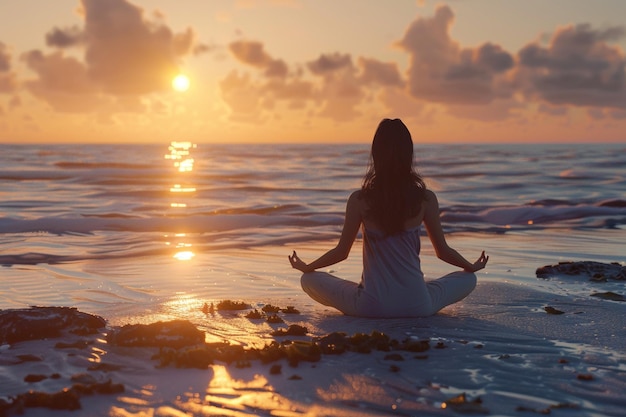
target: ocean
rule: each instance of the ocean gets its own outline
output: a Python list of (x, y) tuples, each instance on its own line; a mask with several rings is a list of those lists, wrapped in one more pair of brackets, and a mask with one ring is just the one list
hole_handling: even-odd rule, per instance
[[(199, 301), (243, 297), (297, 297), (300, 293), (297, 275), (288, 265), (287, 256), (295, 248), (309, 260), (334, 245), (340, 233), (346, 199), (352, 190), (359, 188), (369, 160), (369, 144), (229, 145), (176, 142), (159, 145), (4, 145), (0, 165), (0, 264), (3, 278), (0, 282), (0, 309), (42, 304), (75, 306), (112, 317), (142, 316), (145, 311), (161, 311), (167, 299), (190, 293)], [(521, 280), (537, 286), (534, 268), (564, 260), (626, 261), (626, 146), (622, 144), (504, 145), (467, 144), (447, 145), (415, 145), (416, 165), (426, 184), (438, 194), (444, 228), (452, 242), (458, 241), (466, 258), (476, 258), (483, 248), (492, 256), (485, 279)], [(334, 268), (359, 281), (360, 249), (357, 241), (349, 261)], [(432, 260), (432, 274), (444, 273), (447, 266)]]
[[(450, 398), (469, 398), (468, 411), (516, 416), (520, 410), (586, 417), (621, 416), (624, 410), (626, 331), (623, 322), (626, 303), (590, 295), (609, 292), (626, 296), (625, 280), (594, 281), (585, 275), (536, 277), (536, 268), (570, 260), (626, 264), (626, 144), (416, 145), (416, 167), (439, 198), (442, 222), (449, 244), (472, 261), (485, 249), (490, 258), (487, 268), (478, 272), (478, 288), (464, 300), (429, 318), (378, 320), (348, 317), (312, 301), (300, 288), (299, 272), (292, 269), (286, 257), (294, 250), (307, 262), (334, 246), (340, 235), (347, 196), (360, 186), (369, 160), (369, 144), (228, 145), (177, 142), (159, 145), (3, 145), (0, 166), (0, 310), (41, 306), (68, 306), (106, 318), (107, 328), (73, 348), (59, 348), (55, 339), (0, 345), (0, 401), (29, 391), (60, 392), (75, 384), (75, 376), (124, 384), (123, 394), (84, 396), (74, 416), (115, 415), (322, 415), (345, 416), (421, 415), (462, 415), (466, 412), (445, 409)], [(278, 373), (264, 363), (213, 364), (202, 370), (158, 367), (151, 350), (111, 346), (105, 334), (127, 324), (145, 324), (175, 319), (187, 319), (206, 334), (206, 341), (257, 347), (283, 339), (270, 334), (295, 323), (307, 329), (306, 339), (336, 332), (366, 334), (379, 329), (394, 338), (425, 341), (433, 348), (418, 355), (401, 352), (392, 362), (386, 351), (325, 356), (318, 362), (292, 367), (285, 362)], [(285, 324), (246, 318), (242, 312), (211, 312), (206, 307), (224, 300), (242, 301), (259, 310), (267, 304), (295, 307), (301, 314), (283, 316)], [(348, 259), (327, 269), (339, 276), (356, 281), (360, 279), (362, 242), (359, 235)], [(455, 270), (437, 259), (424, 231), (421, 264), (428, 280)], [(27, 409), (27, 417), (53, 414), (46, 408)], [(28, 382), (28, 374), (45, 378), (39, 382)]]

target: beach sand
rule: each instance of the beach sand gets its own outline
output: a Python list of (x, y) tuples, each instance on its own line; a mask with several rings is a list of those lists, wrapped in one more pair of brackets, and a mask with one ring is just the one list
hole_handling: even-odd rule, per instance
[[(626, 406), (626, 342), (623, 318), (626, 313), (626, 303), (590, 297), (593, 290), (623, 292), (624, 283), (589, 284), (588, 277), (538, 279), (534, 275), (535, 268), (563, 260), (619, 260), (621, 230), (616, 231), (603, 247), (580, 245), (583, 235), (543, 237), (543, 250), (536, 248), (537, 236), (517, 236), (518, 246), (498, 245), (499, 236), (491, 237), (486, 246), (492, 257), (490, 267), (479, 275), (479, 285), (469, 297), (432, 317), (416, 319), (370, 319), (347, 317), (313, 302), (300, 292), (296, 271), (288, 271), (286, 257), (291, 248), (278, 247), (247, 253), (222, 253), (209, 269), (207, 260), (201, 272), (189, 271), (176, 285), (188, 288), (163, 297), (170, 287), (146, 291), (159, 306), (117, 308), (93, 302), (79, 302), (80, 293), (72, 300), (82, 311), (102, 315), (108, 319), (108, 327), (91, 337), (64, 337), (62, 341), (91, 340), (85, 348), (56, 348), (57, 339), (29, 341), (0, 346), (0, 386), (4, 400), (29, 390), (57, 392), (72, 385), (72, 375), (89, 374), (88, 381), (124, 384), (124, 393), (80, 396), (81, 409), (75, 411), (26, 408), (23, 416), (301, 416), (424, 416), (480, 414), (498, 416), (550, 414), (557, 416), (621, 416)], [(429, 349), (421, 353), (399, 350), (323, 355), (319, 361), (302, 361), (294, 368), (285, 359), (266, 364), (254, 359), (247, 364), (216, 362), (205, 369), (180, 369), (173, 366), (161, 367), (151, 358), (159, 349), (115, 346), (106, 342), (106, 334), (127, 323), (143, 323), (184, 318), (206, 333), (206, 341), (260, 347), (274, 340), (308, 340), (335, 332), (370, 334), (378, 330), (397, 340), (428, 341)], [(301, 314), (280, 314), (286, 323), (274, 324), (242, 316), (248, 311), (202, 312), (203, 303), (216, 303), (222, 299), (243, 300), (258, 309), (269, 303), (283, 307), (294, 305)], [(272, 331), (295, 323), (307, 327), (308, 335), (294, 337), (270, 336)], [(337, 275), (358, 275), (361, 261), (357, 255), (336, 267)], [(32, 304), (55, 305), (49, 287), (31, 293)], [(425, 270), (435, 275), (445, 272), (447, 267), (436, 263), (425, 247)], [(481, 247), (477, 241), (457, 235), (451, 242), (461, 249)], [(300, 255), (311, 257), (325, 246), (319, 243), (298, 246)], [(112, 276), (124, 270), (124, 261), (105, 264)], [(47, 376), (42, 381), (28, 383), (23, 380), (29, 373)], [(43, 361), (20, 361), (16, 357), (27, 354), (39, 356)], [(199, 281), (214, 283), (212, 292), (200, 289)], [(220, 288), (217, 279), (230, 270), (227, 282)], [(455, 405), (453, 399), (465, 393), (465, 405)], [(106, 266), (91, 262), (86, 270), (102, 269)], [(548, 314), (545, 307), (552, 307), (564, 314)], [(32, 266), (49, 271), (53, 266)], [(22, 282), (34, 290), (35, 282)], [(272, 365), (280, 365), (280, 372), (272, 371)], [(97, 363), (107, 366), (87, 369)], [(69, 302), (59, 296), (60, 305)]]

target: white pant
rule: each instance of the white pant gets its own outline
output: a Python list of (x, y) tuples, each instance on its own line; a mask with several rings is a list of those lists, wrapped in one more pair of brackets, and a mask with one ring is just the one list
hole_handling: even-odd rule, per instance
[(324, 272), (315, 271), (301, 275), (301, 284), (304, 291), (314, 300), (324, 305), (334, 307), (346, 315), (366, 317), (423, 317), (433, 315), (446, 306), (461, 300), (471, 293), (475, 287), (477, 279), (474, 273), (462, 271), (453, 272), (438, 279), (425, 282), (423, 291), (419, 294), (415, 294), (416, 304), (412, 306), (395, 306), (391, 309), (379, 306), (383, 305), (355, 282), (349, 281)]

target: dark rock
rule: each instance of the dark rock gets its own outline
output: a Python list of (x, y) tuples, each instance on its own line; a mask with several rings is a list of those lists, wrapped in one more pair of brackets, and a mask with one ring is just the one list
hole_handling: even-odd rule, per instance
[(468, 400), (466, 395), (467, 394), (463, 393), (447, 400), (443, 403), (442, 408), (449, 408), (457, 412), (466, 413), (489, 414), (489, 410), (485, 408), (482, 404), (482, 400), (478, 397), (473, 400)]
[(280, 310), (280, 308), (276, 306), (270, 305), (272, 304), (268, 304), (262, 307), (262, 311), (268, 313), (278, 313)]
[(400, 371), (402, 369), (396, 365), (390, 365), (389, 370), (392, 372), (396, 373)]
[(308, 332), (308, 328), (295, 324), (291, 324), (287, 330), (283, 329), (277, 329), (270, 334), (273, 336), (305, 336)]
[(564, 312), (559, 310), (555, 308), (550, 306), (543, 307), (547, 314), (557, 315), (564, 314)]
[(287, 357), (286, 351), (283, 345), (275, 341), (260, 349), (252, 348), (251, 353), (256, 357), (263, 363), (269, 363), (274, 362)]
[(65, 307), (31, 307), (27, 309), (12, 309), (0, 311), (0, 344), (7, 343), (11, 344), (28, 340), (37, 340), (60, 337), (67, 333), (83, 335), (97, 333), (98, 329), (105, 327), (106, 323), (102, 317), (81, 312), (75, 308)]
[(389, 354), (384, 357), (384, 360), (399, 361), (404, 361), (404, 357), (400, 354), (394, 353), (390, 354)]
[(81, 407), (79, 396), (74, 390), (63, 390), (55, 393), (48, 393), (33, 391), (21, 394), (17, 397), (17, 402), (24, 407), (42, 407), (57, 410), (68, 410), (70, 411), (80, 409)]
[(536, 276), (539, 278), (548, 278), (560, 275), (584, 275), (589, 276), (591, 280), (600, 281), (604, 281), (609, 279), (614, 280), (626, 280), (626, 267), (618, 263), (604, 263), (592, 261), (579, 261), (575, 262), (561, 262), (555, 265), (549, 265), (541, 267), (536, 270)]
[(347, 350), (349, 345), (349, 341), (345, 333), (341, 332), (334, 332), (318, 339), (318, 343), (324, 355), (325, 354), (342, 354)]
[(267, 322), (270, 323), (277, 324), (284, 323), (284, 320), (276, 314), (272, 314), (271, 316), (267, 317)]
[(286, 346), (285, 349), (288, 361), (291, 366), (297, 366), (298, 362), (302, 361), (315, 362), (319, 361), (321, 358), (321, 351), (319, 347), (315, 342), (299, 341), (295, 341), (291, 344)]
[(244, 310), (250, 308), (250, 305), (240, 301), (224, 300), (220, 301), (217, 305), (217, 310)]
[(591, 296), (614, 301), (626, 301), (626, 297), (620, 294), (619, 294), (612, 292), (603, 292), (601, 293), (592, 293)]
[(43, 380), (49, 378), (45, 375), (39, 374), (29, 374), (24, 377), (24, 381), (28, 383), (32, 383), (39, 382)]
[(116, 330), (111, 331), (107, 338), (108, 342), (112, 345), (134, 347), (168, 347), (177, 348), (204, 343), (205, 339), (205, 333), (196, 328), (193, 324), (186, 320), (174, 320), (167, 322), (159, 322), (148, 324), (138, 324), (126, 325)]
[(263, 313), (259, 312), (257, 309), (253, 309), (255, 310), (248, 312), (245, 316), (246, 318), (251, 319), (261, 319), (265, 317)]
[(430, 342), (431, 341), (427, 340), (405, 339), (399, 347), (399, 349), (411, 352), (424, 352), (430, 349)]
[(24, 355), (19, 355), (15, 356), (21, 361), (18, 363), (31, 362), (39, 362), (43, 360), (41, 357), (35, 355), (29, 354), (22, 354)]

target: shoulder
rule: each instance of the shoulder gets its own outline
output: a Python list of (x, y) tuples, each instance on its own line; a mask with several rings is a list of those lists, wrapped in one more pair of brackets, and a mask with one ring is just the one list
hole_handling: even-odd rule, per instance
[(360, 190), (353, 191), (349, 197), (348, 200), (348, 202), (359, 202), (363, 200), (362, 197), (362, 190), (358, 189)]
[(347, 202), (348, 208), (352, 208), (358, 210), (359, 212), (363, 212), (364, 211), (366, 206), (365, 199), (363, 198), (363, 194), (361, 190), (356, 190), (351, 193), (349, 197)]
[(439, 205), (438, 200), (436, 195), (432, 190), (426, 189), (424, 193), (425, 198), (424, 205), (425, 206), (427, 211), (430, 210), (436, 210), (438, 213)]

